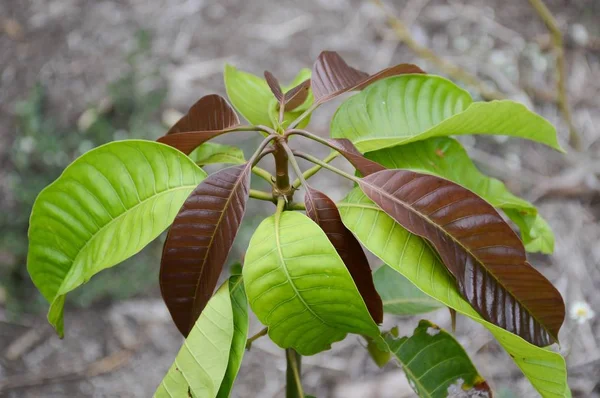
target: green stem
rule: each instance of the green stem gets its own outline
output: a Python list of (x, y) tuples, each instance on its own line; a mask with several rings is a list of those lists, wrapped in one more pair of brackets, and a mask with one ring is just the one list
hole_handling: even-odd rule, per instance
[[(318, 165), (316, 165), (311, 168), (307, 170), (303, 173), (303, 178), (306, 180), (313, 176), (314, 175), (322, 169), (322, 166)], [(323, 162), (328, 163), (330, 162), (338, 156), (339, 156), (339, 153), (334, 151), (335, 152), (330, 153), (324, 160), (323, 158)], [(301, 184), (301, 181), (298, 177), (293, 183), (292, 185), (294, 189), (298, 188)]]
[(296, 119), (293, 122), (292, 121), (288, 127), (288, 131), (290, 129), (294, 129), (298, 124), (315, 110), (320, 104), (318, 103), (314, 103)]
[(294, 350), (289, 347), (286, 351), (286, 362), (287, 366), (286, 373), (286, 398), (304, 398), (304, 394), (301, 382), (300, 370), (301, 368), (301, 356)]
[(271, 175), (268, 171), (257, 166), (252, 167), (252, 172), (259, 177), (265, 180), (270, 184), (273, 185), (274, 183), (274, 176)]
[(250, 189), (249, 194), (250, 197), (255, 199), (272, 202), (275, 202), (275, 200), (272, 193), (253, 189)]
[(337, 174), (354, 182), (359, 183), (361, 178), (356, 177), (326, 163), (317, 158), (302, 152), (294, 152), (295, 156), (303, 158), (322, 167), (327, 169)]
[(291, 150), (286, 142), (282, 142), (282, 146), (288, 156), (288, 157), (293, 169), (301, 183), (306, 189), (307, 185), (307, 184), (302, 172), (293, 154), (292, 150)]
[(268, 332), (268, 328), (266, 327), (264, 328), (254, 335), (247, 339), (246, 346), (245, 345), (246, 350), (250, 350), (253, 342), (260, 338), (260, 337), (265, 336)]

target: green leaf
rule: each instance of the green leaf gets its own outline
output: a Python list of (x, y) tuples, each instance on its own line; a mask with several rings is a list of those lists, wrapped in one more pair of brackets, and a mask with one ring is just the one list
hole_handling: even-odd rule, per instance
[(243, 283), (242, 276), (232, 276), (229, 280), (229, 285), (233, 315), (233, 323), (234, 329), (231, 347), (227, 369), (217, 396), (219, 398), (228, 398), (240, 368), (245, 351), (249, 324), (248, 313), (248, 304)]
[(378, 367), (382, 368), (388, 363), (391, 358), (391, 355), (389, 349), (381, 347), (380, 340), (375, 340), (369, 337), (366, 337), (367, 345), (367, 350), (370, 356)]
[[(231, 65), (226, 65), (224, 75), (226, 90), (229, 98), (235, 109), (247, 119), (251, 124), (258, 125), (265, 125), (273, 127), (278, 127), (278, 120), (277, 101), (265, 80), (255, 75), (241, 71)], [(297, 117), (312, 104), (313, 97), (310, 93), (306, 101), (292, 112), (285, 112), (282, 126), (286, 126)], [(285, 92), (310, 77), (310, 70), (303, 68), (290, 85), (284, 87)], [(306, 118), (299, 126), (305, 127), (309, 118)]]
[(436, 310), (443, 307), (438, 301), (425, 294), (407, 279), (389, 266), (384, 264), (373, 273), (373, 278), (375, 286), (383, 301), (384, 312), (399, 315), (412, 315), (424, 313)]
[(62, 338), (64, 333), (63, 310), (65, 295), (87, 281), (97, 272), (117, 264), (138, 252), (161, 233), (173, 220), (179, 209), (191, 191), (205, 178), (206, 173), (184, 154), (168, 146), (150, 141), (129, 140), (106, 144), (88, 152), (69, 165), (60, 177), (40, 193), (33, 207), (29, 231), (29, 249), (27, 267), (34, 283), (51, 304), (47, 318)]
[(552, 254), (554, 251), (555, 238), (551, 228), (545, 220), (538, 214), (524, 214), (524, 213), (514, 209), (506, 209), (504, 210), (507, 215), (520, 229), (523, 242), (527, 251), (532, 252), (540, 252), (546, 254)]
[(537, 210), (534, 205), (512, 194), (500, 180), (483, 175), (471, 160), (466, 151), (459, 142), (454, 139), (446, 137), (436, 137), (417, 142), (385, 149), (368, 153), (366, 157), (388, 168), (406, 169), (418, 172), (430, 174), (445, 178), (461, 185), (477, 194), (495, 207), (504, 210), (508, 217), (512, 219), (520, 229), (522, 238), (528, 251), (541, 251), (549, 254), (553, 248), (554, 237), (552, 231), (542, 217), (537, 215)]
[(233, 146), (215, 143), (206, 142), (194, 150), (189, 156), (191, 159), (199, 165), (213, 164), (217, 163), (234, 164), (242, 164), (246, 162), (243, 151), (239, 148)]
[(448, 80), (438, 76), (416, 74), (391, 77), (372, 84), (356, 95), (348, 99), (338, 108), (331, 122), (331, 137), (349, 139), (363, 152), (371, 151), (425, 139), (430, 137), (467, 134), (488, 134), (513, 136), (540, 142), (562, 151), (557, 141), (555, 128), (542, 117), (528, 110), (524, 105), (508, 100), (472, 103), (469, 93)]
[(515, 362), (539, 393), (544, 397), (569, 397), (570, 393), (567, 383), (567, 374), (564, 358), (559, 354), (544, 348), (540, 348), (509, 332), (486, 321), (462, 298), (455, 285), (454, 279), (439, 261), (437, 256), (421, 238), (408, 232), (369, 200), (359, 189), (355, 188), (338, 206), (344, 222), (366, 248), (405, 277), (426, 294), (448, 306), (480, 323), (489, 330), (511, 356)]
[(212, 398), (217, 397), (219, 389), (228, 369), (228, 364), (234, 336), (234, 317), (230, 289), (231, 281), (226, 281), (213, 296), (190, 332), (171, 367), (155, 393), (155, 398), (177, 398), (190, 396)]
[(259, 226), (252, 237), (246, 254), (243, 274), (250, 306), (260, 321), (267, 326), (270, 338), (282, 348), (293, 348), (303, 355), (312, 355), (330, 348), (331, 344), (341, 340), (349, 333), (364, 334), (378, 339), (379, 331), (357, 289), (348, 270), (325, 234), (312, 220), (298, 212), (283, 212), (267, 218)]
[(391, 352), (401, 365), (411, 386), (419, 397), (436, 398), (445, 398), (449, 396), (458, 396), (458, 392), (470, 396), (491, 396), (491, 392), (485, 380), (481, 377), (463, 348), (449, 333), (427, 320), (421, 320), (411, 337), (394, 338), (390, 335), (386, 336), (386, 342)]

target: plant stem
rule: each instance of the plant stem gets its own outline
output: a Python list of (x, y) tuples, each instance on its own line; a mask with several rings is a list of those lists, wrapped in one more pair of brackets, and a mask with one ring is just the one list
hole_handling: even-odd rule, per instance
[[(321, 165), (316, 165), (311, 168), (307, 170), (303, 173), (303, 178), (306, 180), (313, 176), (314, 175), (323, 168), (322, 167)], [(334, 151), (335, 152), (330, 153), (327, 157), (323, 159), (323, 162), (328, 163), (332, 161), (334, 159), (339, 155), (339, 153)], [(293, 182), (292, 186), (294, 189), (298, 188), (301, 184), (301, 180), (298, 178)]]
[(284, 147), (283, 146), (285, 143), (283, 139), (277, 139), (274, 144), (275, 150), (273, 153), (275, 162), (275, 167), (276, 171), (275, 178), (276, 189), (290, 201), (293, 193), (289, 178), (289, 172), (288, 167), (289, 157)]
[(350, 180), (358, 183), (361, 179), (343, 171), (324, 162), (317, 158), (302, 152), (294, 152), (294, 155), (305, 159), (320, 166), (329, 170), (337, 174)]
[(292, 129), (296, 127), (300, 122), (314, 111), (320, 104), (318, 103), (314, 103), (296, 119), (292, 122), (290, 124), (287, 129)]
[(301, 356), (294, 350), (289, 347), (286, 351), (286, 362), (287, 366), (286, 373), (286, 398), (304, 398), (304, 394), (301, 382), (300, 370), (301, 368)]
[(252, 343), (261, 337), (266, 335), (268, 332), (268, 328), (266, 327), (264, 328), (254, 335), (247, 339), (246, 346), (245, 345), (246, 350), (250, 350), (251, 348)]
[(274, 204), (275, 200), (272, 193), (253, 189), (250, 189), (249, 194), (250, 197), (255, 199), (272, 202), (273, 202)]
[(252, 167), (252, 172), (259, 177), (260, 177), (270, 183), (268, 184), (274, 185), (274, 178), (268, 171), (257, 166)]
[(285, 150), (287, 154), (293, 169), (296, 174), (302, 185), (306, 188), (307, 184), (305, 178), (304, 180), (303, 174), (291, 150), (286, 142), (283, 142), (282, 145), (283, 149)]

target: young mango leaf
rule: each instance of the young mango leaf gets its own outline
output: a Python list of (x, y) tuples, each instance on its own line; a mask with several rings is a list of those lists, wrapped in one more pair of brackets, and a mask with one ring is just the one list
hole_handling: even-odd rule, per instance
[(407, 279), (389, 266), (384, 264), (373, 273), (373, 280), (376, 288), (382, 299), (383, 303), (384, 312), (399, 315), (414, 315), (433, 311), (443, 307), (438, 301), (425, 294)]
[(180, 152), (168, 146), (149, 141), (129, 140), (110, 143), (87, 152), (68, 166), (60, 177), (40, 193), (34, 204), (30, 221), (27, 268), (35, 285), (51, 304), (47, 318), (62, 338), (64, 333), (63, 310), (65, 295), (90, 279), (93, 275), (106, 268), (114, 266), (135, 254), (160, 234), (174, 219), (177, 209), (189, 194), (205, 177), (206, 173)]
[(243, 218), (249, 193), (251, 164), (247, 163), (221, 170), (209, 176), (191, 193), (179, 211), (168, 234), (164, 245), (159, 278), (162, 296), (176, 325), (183, 335), (187, 336), (213, 293), (219, 277)]
[(206, 142), (194, 150), (189, 156), (196, 164), (201, 165), (220, 163), (233, 164), (242, 164), (246, 162), (243, 151), (239, 148), (233, 146), (215, 143)]
[[(249, 73), (241, 71), (230, 65), (226, 65), (224, 73), (225, 84), (228, 97), (235, 108), (247, 120), (254, 125), (263, 125), (276, 127), (278, 123), (278, 102), (274, 97), (268, 84), (264, 79)], [(284, 127), (294, 120), (307, 108), (304, 104), (290, 112), (284, 112)], [(296, 86), (307, 79), (307, 70), (302, 70), (295, 79), (291, 88)], [(299, 126), (304, 126), (309, 122), (307, 117)], [(285, 93), (290, 89), (285, 86), (282, 91)], [(307, 100), (312, 99), (312, 95), (307, 95)]]
[(168, 372), (155, 392), (154, 398), (193, 397), (200, 397), (213, 398), (217, 397), (227, 372), (235, 333), (234, 326), (235, 319), (230, 288), (231, 288), (231, 281), (225, 281), (208, 303), (205, 310), (198, 319), (186, 339)]
[(448, 80), (434, 75), (413, 74), (391, 77), (372, 84), (359, 93), (346, 100), (337, 110), (331, 122), (331, 137), (336, 138), (346, 138), (352, 141), (362, 153), (439, 136), (470, 134), (488, 134), (514, 136), (539, 142), (563, 151), (557, 141), (555, 128), (550, 123), (521, 104), (509, 100), (473, 103), (469, 93)]
[(216, 396), (218, 398), (229, 398), (233, 385), (239, 371), (245, 351), (249, 325), (248, 310), (248, 303), (241, 275), (237, 276), (231, 276), (229, 280), (229, 288), (233, 313), (233, 322), (234, 330), (233, 335), (227, 368), (219, 390)]
[(352, 233), (345, 227), (335, 204), (327, 195), (307, 185), (304, 198), (306, 209), (306, 215), (314, 221), (325, 233), (348, 269), (366, 305), (373, 320), (378, 324), (383, 323), (383, 306), (381, 298), (377, 292), (374, 285), (370, 267), (367, 258), (360, 245)]
[(359, 185), (365, 194), (384, 211), (410, 232), (428, 240), (438, 252), (443, 262), (456, 279), (459, 290), (467, 300), (485, 319), (518, 335), (535, 345), (544, 346), (557, 342), (557, 336), (565, 315), (564, 303), (560, 294), (548, 280), (527, 262), (524, 248), (518, 237), (492, 206), (472, 192), (448, 180), (435, 176), (403, 170), (385, 170), (370, 175), (359, 180)]
[(546, 221), (542, 218), (540, 214), (524, 214), (523, 210), (509, 209), (504, 209), (504, 211), (509, 218), (519, 227), (524, 245), (527, 251), (532, 252), (539, 252), (547, 254), (552, 254), (554, 251), (555, 238), (551, 228)]
[(549, 254), (553, 248), (554, 235), (541, 216), (537, 217), (537, 209), (530, 203), (512, 194), (501, 181), (482, 174), (471, 160), (466, 151), (457, 140), (447, 137), (438, 137), (425, 140), (367, 153), (366, 157), (390, 169), (405, 169), (418, 172), (436, 175), (452, 181), (472, 191), (490, 203), (494, 207), (502, 209), (517, 225), (520, 229), (525, 246), (528, 251), (541, 251)]
[(339, 54), (333, 51), (323, 51), (319, 55), (313, 66), (311, 82), (316, 103), (322, 103), (330, 100), (348, 91), (361, 90), (370, 84), (378, 80), (391, 76), (410, 73), (426, 73), (415, 65), (409, 64), (401, 64), (383, 70), (373, 75), (368, 74), (351, 67), (345, 62)]
[(299, 107), (306, 102), (310, 92), (310, 80), (308, 79), (293, 87), (286, 91), (284, 95), (284, 105), (287, 110), (292, 111)]
[(567, 381), (566, 363), (560, 354), (532, 345), (520, 337), (505, 330), (483, 319), (460, 294), (453, 277), (439, 260), (437, 255), (422, 238), (412, 234), (403, 228), (371, 201), (357, 186), (347, 196), (338, 206), (344, 223), (367, 249), (404, 276), (422, 291), (445, 305), (478, 322), (488, 329), (511, 356), (515, 362), (539, 393), (544, 397), (571, 397)]
[(390, 351), (402, 367), (411, 386), (419, 397), (434, 398), (445, 398), (451, 396), (465, 396), (492, 397), (492, 393), (488, 385), (480, 375), (463, 348), (449, 333), (427, 320), (421, 320), (411, 337), (394, 338), (390, 333), (385, 338)]
[(165, 136), (159, 138), (157, 141), (174, 147), (178, 149), (186, 154), (190, 154), (192, 151), (203, 143), (218, 136), (235, 130), (240, 124), (238, 116), (225, 99), (218, 95), (214, 94), (203, 97), (192, 106), (186, 115), (171, 128)]
[(312, 355), (330, 348), (331, 344), (341, 340), (350, 332), (378, 338), (379, 331), (356, 287), (348, 270), (323, 231), (309, 218), (298, 212), (283, 212), (267, 218), (259, 226), (252, 237), (246, 254), (243, 275), (250, 306), (260, 321), (267, 326), (270, 339), (282, 348), (293, 348), (302, 355)]
[(332, 146), (343, 156), (349, 161), (362, 176), (366, 176), (379, 171), (385, 170), (385, 167), (380, 164), (365, 158), (349, 140), (345, 139), (328, 139), (327, 142)]
[(281, 88), (280, 84), (278, 80), (272, 73), (268, 71), (264, 71), (264, 76), (267, 83), (273, 95), (277, 100), (282, 107), (284, 104), (284, 94)]

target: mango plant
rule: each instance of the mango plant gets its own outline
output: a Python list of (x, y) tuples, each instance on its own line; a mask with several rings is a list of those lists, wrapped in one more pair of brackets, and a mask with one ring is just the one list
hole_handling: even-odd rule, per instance
[[(380, 331), (384, 312), (400, 315), (423, 314), (444, 306), (479, 323), (492, 334), (543, 397), (570, 397), (564, 358), (552, 350), (565, 316), (564, 302), (556, 288), (528, 262), (526, 251), (552, 253), (554, 240), (551, 229), (532, 204), (510, 193), (502, 182), (480, 173), (454, 135), (469, 134), (507, 135), (539, 142), (562, 152), (552, 124), (513, 101), (474, 102), (469, 93), (444, 78), (427, 74), (415, 65), (402, 64), (371, 75), (350, 67), (336, 52), (321, 52), (312, 70), (302, 70), (291, 84), (282, 86), (274, 75), (266, 71), (263, 79), (227, 65), (225, 69), (225, 83), (230, 102), (216, 94), (203, 97), (159, 141), (125, 140), (101, 146), (76, 159), (36, 200), (30, 222), (28, 268), (33, 281), (50, 304), (48, 319), (62, 338), (64, 331), (63, 315), (66, 294), (88, 281), (93, 275), (132, 256), (168, 228), (158, 277), (163, 299), (185, 342), (156, 392), (157, 397), (229, 397), (245, 352), (256, 338), (266, 335), (286, 352), (288, 371), (286, 397), (306, 397), (301, 381), (301, 357), (326, 351), (349, 334), (363, 335), (368, 350), (380, 366), (392, 360), (401, 365), (416, 393), (422, 397), (443, 397), (457, 393), (491, 397), (491, 389), (452, 334), (423, 319), (410, 336), (399, 337), (398, 330)], [(245, 252), (243, 263), (217, 288), (250, 199), (273, 202), (275, 212), (258, 225)], [(338, 204), (308, 183), (309, 178), (325, 170), (356, 183), (353, 189)], [(330, 138), (324, 138), (306, 130), (311, 114), (320, 105), (348, 92), (356, 92), (340, 105), (331, 121)], [(265, 137), (247, 161), (240, 148), (208, 142), (217, 136), (253, 131)], [(332, 150), (324, 160), (293, 148), (302, 139)], [(248, 338), (249, 308), (266, 328)], [(356, 169), (351, 174), (329, 164), (340, 155)], [(363, 247), (384, 263), (373, 275)], [(265, 180), (272, 189), (263, 192), (250, 187), (254, 176)], [(200, 166), (213, 163), (230, 165), (208, 176)], [(266, 170), (258, 165), (265, 156), (273, 158), (274, 170)], [(298, 158), (315, 164), (302, 171)]]

